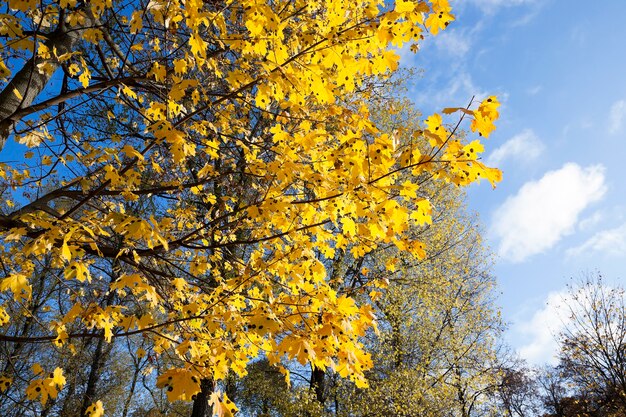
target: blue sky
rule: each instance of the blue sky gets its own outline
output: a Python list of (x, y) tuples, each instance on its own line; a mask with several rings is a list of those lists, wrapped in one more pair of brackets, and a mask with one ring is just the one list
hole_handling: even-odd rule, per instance
[(498, 254), (495, 272), (499, 279), (503, 317), (510, 324), (506, 339), (532, 365), (552, 361), (556, 346), (553, 337), (560, 325), (558, 305), (568, 283), (586, 273), (602, 272), (608, 285), (622, 282), (626, 268), (626, 190), (623, 169), (626, 164), (626, 0), (595, 2), (573, 0), (458, 0), (451, 2), (458, 20), (439, 36), (427, 39), (417, 55), (402, 51), (402, 64), (424, 69), (423, 75), (412, 82), (409, 94), (425, 115), (449, 107), (465, 105), (473, 95), (497, 94), (503, 104), (497, 130), (486, 142), (485, 160), (504, 170), (504, 180), (494, 191), (487, 183), (472, 186), (469, 192), (470, 207), (480, 214), (490, 247)]

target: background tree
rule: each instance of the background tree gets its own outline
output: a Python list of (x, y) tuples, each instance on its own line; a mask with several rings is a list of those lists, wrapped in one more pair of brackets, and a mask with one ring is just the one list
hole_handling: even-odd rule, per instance
[(497, 398), (503, 415), (513, 417), (529, 417), (539, 415), (540, 410), (539, 395), (539, 389), (535, 372), (521, 362), (518, 364), (504, 369), (500, 385), (497, 390)]
[(541, 399), (543, 407), (546, 412), (545, 416), (558, 417), (565, 417), (571, 415), (575, 415), (575, 411), (571, 410), (571, 405), (575, 403), (574, 399), (570, 396), (571, 390), (564, 374), (561, 368), (546, 366), (538, 370), (537, 375), (537, 381), (540, 387)]
[(591, 276), (570, 288), (566, 307), (569, 320), (560, 336), (561, 351), (560, 355), (561, 367), (569, 380), (574, 384), (576, 396), (588, 403), (587, 408), (593, 410), (594, 415), (618, 415), (626, 413), (626, 309), (624, 288), (607, 286), (599, 275)]
[(600, 275), (591, 275), (569, 287), (568, 294), (563, 297), (562, 308), (563, 329), (559, 336), (560, 362), (556, 367), (546, 366), (532, 370), (521, 364), (514, 364), (506, 369), (500, 388), (496, 392), (498, 408), (507, 415), (523, 416), (566, 417), (572, 416), (591, 417), (619, 416), (624, 414), (624, 386), (621, 382), (625, 376), (622, 350), (625, 336), (625, 316), (624, 291), (620, 286), (607, 286)]

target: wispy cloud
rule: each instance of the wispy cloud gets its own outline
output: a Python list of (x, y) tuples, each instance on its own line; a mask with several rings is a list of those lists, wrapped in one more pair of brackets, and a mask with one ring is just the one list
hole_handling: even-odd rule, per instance
[(596, 225), (606, 218), (604, 214), (600, 209), (589, 216), (585, 218), (580, 221), (578, 226), (580, 231), (589, 231), (593, 229)]
[(566, 255), (570, 257), (576, 257), (586, 255), (594, 255), (601, 254), (607, 256), (621, 256), (626, 255), (626, 222), (620, 226), (615, 228), (601, 231), (594, 235), (582, 244), (576, 247), (571, 248), (566, 251)]
[(626, 116), (626, 100), (619, 100), (612, 105), (609, 114), (609, 118), (608, 131), (611, 135), (619, 132), (622, 130)]
[(516, 195), (510, 197), (495, 211), (489, 233), (499, 241), (499, 251), (500, 256), (513, 262), (519, 262), (553, 247), (560, 239), (574, 231), (580, 215), (590, 204), (601, 199), (606, 191), (604, 168), (600, 165), (583, 168), (574, 163), (567, 163), (560, 169), (548, 172), (540, 180), (528, 182), (522, 186)]
[(448, 55), (450, 55), (456, 58), (462, 57), (470, 50), (472, 42), (472, 35), (466, 30), (448, 29), (435, 38), (434, 42), (438, 50)]
[(563, 328), (567, 318), (565, 312), (564, 306), (568, 298), (568, 292), (564, 290), (557, 292), (553, 292), (548, 295), (541, 309), (537, 310), (529, 321), (520, 323), (513, 329), (522, 336), (528, 342), (519, 348), (519, 355), (528, 362), (533, 365), (540, 365), (548, 363), (554, 365), (558, 364), (558, 356), (559, 346), (556, 338)]
[(494, 13), (499, 9), (505, 7), (510, 7), (515, 6), (535, 4), (538, 1), (534, 0), (465, 0), (474, 4), (480, 8), (484, 11), (488, 13)]
[[(445, 80), (434, 80), (425, 87), (420, 86), (420, 80), (416, 82), (415, 89), (419, 92), (414, 96), (414, 100), (418, 107), (426, 111), (440, 111), (445, 107), (458, 107), (465, 106), (473, 96), (478, 103), (482, 98), (488, 96), (487, 92), (480, 88), (474, 81), (469, 72), (462, 69), (458, 69), (449, 75)], [(429, 78), (427, 72), (425, 78)]]
[[(558, 356), (560, 349), (558, 339), (560, 334), (567, 333), (567, 328), (572, 329), (576, 326), (572, 321), (572, 314), (582, 317), (585, 310), (590, 308), (589, 287), (575, 285), (576, 290), (568, 287), (549, 293), (545, 299), (542, 307), (536, 311), (528, 321), (518, 323), (513, 329), (517, 333), (527, 342), (518, 349), (520, 356), (533, 365), (541, 365), (547, 363), (554, 365), (558, 364)], [(614, 288), (602, 282), (602, 291), (606, 294), (611, 294)], [(622, 292), (612, 294), (624, 297)]]
[(500, 166), (503, 161), (510, 159), (525, 161), (530, 161), (536, 159), (543, 151), (545, 147), (532, 130), (527, 129), (513, 137), (492, 152), (489, 156), (486, 161), (489, 166)]
[(526, 90), (526, 93), (531, 96), (534, 96), (538, 94), (542, 91), (543, 87), (542, 85), (536, 85), (531, 87)]

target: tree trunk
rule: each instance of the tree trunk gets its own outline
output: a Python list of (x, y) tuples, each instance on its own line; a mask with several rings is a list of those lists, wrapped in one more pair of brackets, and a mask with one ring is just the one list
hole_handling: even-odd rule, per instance
[[(105, 363), (114, 345), (106, 342), (104, 336), (104, 332), (102, 331), (98, 340), (94, 354), (82, 403), (80, 413), (80, 417), (84, 416), (88, 407), (97, 399), (96, 394), (97, 386), (101, 376), (101, 370)], [(116, 280), (120, 273), (118, 261), (114, 260), (112, 266), (112, 272), (110, 285)], [(115, 297), (115, 292), (111, 290), (106, 299), (104, 305), (106, 307), (111, 306)]]
[(209, 417), (212, 415), (212, 411), (210, 408), (208, 403), (210, 395), (213, 393), (214, 385), (213, 381), (210, 379), (202, 379), (200, 383), (201, 391), (195, 395), (191, 417)]
[(131, 402), (133, 398), (135, 391), (138, 378), (140, 371), (140, 367), (137, 365), (135, 369), (131, 383), (131, 384), (128, 395), (125, 401), (123, 410), (122, 415), (122, 417), (127, 417), (130, 407)]
[(313, 366), (310, 383), (310, 388), (314, 390), (316, 397), (317, 401), (322, 405), (324, 405), (326, 399), (325, 396), (325, 375), (326, 377), (325, 371), (317, 367)]
[[(36, 49), (34, 54), (13, 77), (0, 94), (0, 151), (2, 150), (13, 126), (20, 119), (14, 115), (20, 110), (27, 108), (32, 105), (37, 96), (42, 92), (52, 77), (53, 73), (60, 67), (59, 61), (54, 57), (44, 59), (36, 54)], [(51, 53), (56, 50), (57, 56), (74, 51), (76, 46), (83, 36), (84, 30), (93, 25), (93, 20), (87, 12), (82, 27), (68, 27), (62, 19), (58, 27), (52, 33), (46, 34), (47, 39), (45, 43)], [(51, 65), (51, 71), (39, 72), (42, 64)]]
[(93, 359), (88, 378), (86, 389), (84, 394), (80, 412), (81, 417), (85, 415), (87, 409), (96, 399), (96, 394), (97, 384), (100, 378), (100, 370), (104, 363), (103, 357), (107, 355), (104, 352), (104, 345), (105, 341), (104, 338), (99, 338), (94, 353)]

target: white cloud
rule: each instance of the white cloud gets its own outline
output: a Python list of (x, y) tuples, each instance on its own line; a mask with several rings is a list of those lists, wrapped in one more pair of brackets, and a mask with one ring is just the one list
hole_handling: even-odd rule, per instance
[(571, 248), (566, 251), (567, 256), (571, 257), (575, 257), (587, 254), (593, 254), (597, 253), (612, 256), (617, 256), (626, 255), (626, 222), (620, 226), (614, 229), (604, 230), (597, 233), (590, 238), (581, 245), (576, 247)]
[(568, 163), (558, 170), (547, 172), (540, 180), (528, 182), (521, 187), (517, 194), (508, 198), (494, 213), (490, 230), (490, 234), (499, 240), (499, 255), (513, 262), (520, 262), (533, 255), (551, 248), (564, 236), (572, 233), (582, 211), (592, 203), (601, 199), (606, 191), (604, 168), (600, 165), (583, 168), (574, 163)]
[(524, 5), (532, 4), (536, 3), (536, 0), (469, 0), (469, 2), (474, 4), (480, 8), (484, 11), (489, 13), (493, 13), (499, 9), (503, 7), (519, 6)]
[(608, 131), (611, 135), (617, 133), (622, 130), (625, 118), (626, 118), (626, 100), (619, 100), (612, 105), (609, 114), (609, 122)]
[(569, 296), (567, 290), (550, 293), (545, 300), (544, 307), (536, 312), (528, 322), (518, 324), (514, 329), (528, 342), (518, 349), (520, 356), (533, 365), (541, 365), (547, 363), (554, 365), (558, 364), (558, 358), (559, 346), (557, 340), (558, 335), (564, 327), (567, 319), (564, 306)]
[(606, 218), (602, 211), (598, 210), (591, 215), (583, 219), (579, 223), (579, 230), (583, 231), (587, 231), (591, 230), (603, 220)]
[(538, 94), (542, 91), (543, 87), (542, 85), (536, 85), (532, 87), (531, 87), (526, 90), (526, 93), (531, 96), (534, 96)]
[(518, 17), (509, 23), (509, 27), (517, 27), (526, 25), (536, 17), (546, 2), (539, 0), (453, 0), (453, 9), (460, 10), (467, 5), (471, 5), (478, 8), (485, 16), (493, 16), (503, 9), (517, 7), (516, 12)]
[[(568, 287), (558, 291), (549, 293), (544, 301), (543, 307), (536, 311), (530, 320), (517, 324), (513, 329), (522, 339), (528, 341), (517, 350), (521, 357), (533, 365), (541, 365), (547, 363), (555, 366), (558, 362), (558, 356), (560, 349), (558, 340), (559, 334), (574, 332), (580, 328), (580, 324), (573, 320), (572, 316), (584, 317), (585, 311), (591, 309), (592, 299), (589, 286), (580, 283), (585, 283), (584, 279), (573, 287)], [(624, 293), (620, 291), (615, 292), (616, 288), (599, 281), (597, 289), (617, 303), (622, 302), (614, 297), (624, 297)], [(596, 288), (594, 283), (592, 291)]]
[(499, 166), (505, 159), (516, 159), (524, 161), (529, 161), (538, 157), (544, 151), (544, 146), (532, 130), (527, 129), (513, 137), (492, 152), (487, 159), (486, 163), (490, 166)]
[[(459, 107), (466, 106), (471, 98), (474, 97), (474, 103), (479, 103), (483, 97), (487, 97), (490, 94), (478, 87), (469, 73), (462, 69), (458, 69), (450, 73), (448, 78), (444, 80), (438, 80), (424, 87), (420, 86), (420, 80), (415, 85), (415, 89), (420, 91), (415, 93), (414, 101), (418, 107), (426, 111), (439, 111), (445, 107)], [(505, 102), (507, 97), (503, 92), (498, 94), (501, 102)], [(446, 83), (443, 87), (438, 82)], [(426, 79), (430, 74), (426, 73)]]
[(471, 35), (465, 31), (461, 31), (452, 29), (448, 29), (435, 38), (435, 46), (441, 51), (447, 54), (458, 58), (464, 56), (469, 51), (471, 44)]

